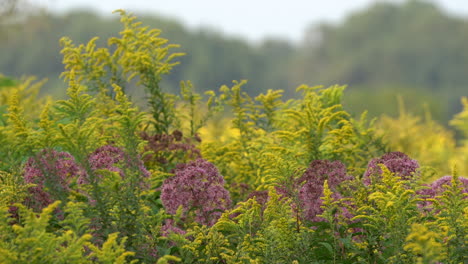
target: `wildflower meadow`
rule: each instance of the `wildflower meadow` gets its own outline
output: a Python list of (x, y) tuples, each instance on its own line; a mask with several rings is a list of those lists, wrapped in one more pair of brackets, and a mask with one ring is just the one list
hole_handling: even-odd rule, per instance
[[(464, 110), (452, 118), (451, 126), (459, 132), (458, 136), (428, 117), (423, 119), (401, 110), (398, 118), (385, 117), (369, 120), (365, 113), (357, 117), (348, 113), (342, 103), (346, 87), (338, 85), (328, 87), (300, 85), (294, 98), (284, 98), (282, 90), (270, 90), (253, 98), (245, 92), (248, 81), (239, 80), (200, 95), (190, 81), (182, 81), (179, 94), (168, 93), (164, 88), (164, 80), (179, 62), (178, 46), (161, 37), (159, 30), (147, 28), (133, 16), (119, 9), (123, 29), (118, 36), (108, 39), (106, 45), (99, 45), (97, 36), (85, 44), (76, 44), (67, 37), (61, 39), (64, 70), (61, 76), (68, 86), (66, 99), (58, 100), (40, 95), (40, 88), (46, 83), (29, 78), (16, 80), (0, 76), (0, 263), (346, 263), (468, 263), (468, 124), (468, 99), (463, 98)], [(132, 97), (132, 89), (140, 89), (146, 95), (142, 100)]]

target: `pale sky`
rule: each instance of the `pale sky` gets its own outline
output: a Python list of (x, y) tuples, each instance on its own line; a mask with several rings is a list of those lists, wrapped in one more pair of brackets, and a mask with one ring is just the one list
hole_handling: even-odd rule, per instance
[[(227, 1), (219, 0), (29, 0), (43, 6), (52, 11), (62, 11), (77, 7), (91, 8), (99, 11), (103, 14), (111, 14), (113, 10), (122, 8), (128, 11), (152, 13), (174, 18), (190, 28), (196, 28), (202, 26), (207, 26), (225, 34), (244, 37), (255, 42), (267, 37), (282, 37), (294, 41), (300, 41), (305, 30), (312, 24), (322, 22), (340, 22), (352, 11), (363, 9), (372, 3), (386, 0), (231, 0)], [(432, 0), (448, 12), (468, 18), (468, 0)], [(387, 0), (393, 2), (401, 2), (405, 0)]]

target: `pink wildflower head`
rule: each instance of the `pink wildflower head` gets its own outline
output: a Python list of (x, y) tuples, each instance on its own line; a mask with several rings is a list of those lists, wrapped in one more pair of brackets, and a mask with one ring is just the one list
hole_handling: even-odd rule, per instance
[(92, 170), (105, 169), (112, 171), (117, 172), (123, 176), (124, 171), (123, 173), (122, 169), (116, 166), (119, 163), (125, 160), (125, 153), (119, 148), (115, 146), (109, 145), (104, 146), (100, 147), (93, 152), (89, 157), (89, 162)]
[(412, 178), (412, 177), (419, 167), (419, 165), (417, 161), (410, 158), (405, 154), (401, 152), (391, 152), (386, 154), (385, 154), (380, 158), (376, 158), (372, 159), (369, 163), (366, 171), (364, 175), (364, 184), (369, 185), (371, 184), (371, 176), (379, 176), (383, 173), (379, 165), (382, 164), (388, 168), (390, 172), (394, 173), (399, 176), (404, 180), (408, 180)]
[(175, 168), (174, 176), (165, 180), (162, 186), (161, 198), (162, 202), (168, 213), (174, 214), (181, 205), (185, 216), (190, 211), (195, 212), (195, 219), (198, 223), (210, 226), (214, 224), (220, 216), (222, 212), (230, 206), (231, 202), (229, 193), (224, 187), (225, 181), (213, 164), (203, 159), (198, 159), (187, 164), (180, 164)]
[(309, 166), (302, 176), (298, 180), (299, 188), (299, 192), (298, 196), (305, 218), (311, 221), (320, 221), (317, 215), (322, 213), (323, 209), (321, 208), (322, 202), (321, 198), (323, 195), (323, 186), (326, 179), (330, 188), (334, 192), (333, 194), (335, 199), (339, 199), (342, 198), (337, 187), (344, 181), (353, 179), (347, 174), (345, 165), (339, 161), (317, 160), (311, 162)]
[[(123, 179), (125, 176), (124, 168), (126, 167), (133, 166), (132, 161), (128, 155), (120, 148), (112, 145), (105, 145), (95, 150), (88, 158), (92, 171), (105, 169), (114, 172), (118, 172)], [(135, 161), (143, 177), (149, 177), (150, 175), (149, 171), (144, 167), (143, 163), (139, 158)]]
[[(447, 188), (447, 187), (452, 185), (452, 176), (444, 176), (429, 184), (424, 185), (428, 187), (417, 192), (423, 200), (419, 202), (418, 206), (422, 209), (430, 211), (431, 210), (432, 202), (426, 199), (433, 199), (440, 195), (442, 195)], [(461, 183), (461, 189), (462, 193), (468, 193), (468, 178), (462, 177), (458, 178)]]
[[(444, 176), (440, 178), (431, 183), (430, 188), (431, 186), (431, 193), (434, 198), (437, 195), (441, 195), (447, 188), (447, 187), (452, 185), (452, 176)], [(458, 177), (458, 178), (461, 183), (461, 188), (463, 193), (468, 193), (468, 178), (462, 177)]]
[(74, 157), (66, 152), (61, 152), (51, 149), (45, 149), (41, 151), (34, 157), (29, 158), (24, 167), (24, 179), (26, 183), (36, 184), (28, 190), (31, 195), (31, 197), (26, 200), (26, 203), (35, 209), (40, 210), (50, 204), (55, 200), (60, 199), (65, 199), (70, 190), (70, 186), (76, 179), (85, 176), (85, 171), (75, 161)]

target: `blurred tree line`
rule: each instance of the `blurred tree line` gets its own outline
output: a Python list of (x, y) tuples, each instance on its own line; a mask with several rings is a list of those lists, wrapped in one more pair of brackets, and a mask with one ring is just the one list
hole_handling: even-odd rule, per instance
[(343, 24), (335, 25), (323, 24), (310, 29), (305, 42), (299, 49), (297, 59), (293, 64), (294, 79), (301, 79), (306, 82), (329, 84), (339, 82), (349, 85), (347, 100), (349, 104), (361, 109), (368, 108), (380, 113), (391, 94), (400, 94), (408, 106), (423, 109), (422, 103), (426, 102), (437, 119), (445, 120), (461, 110), (460, 95), (466, 95), (468, 85), (468, 19), (448, 15), (435, 5), (427, 1), (417, 1), (411, 0), (401, 4), (379, 2), (367, 9), (353, 14), (347, 18)]
[[(180, 51), (188, 54), (180, 59), (181, 63), (164, 81), (164, 87), (169, 90), (178, 89), (180, 80), (191, 80), (198, 91), (215, 90), (222, 84), (229, 84), (232, 80), (249, 79), (246, 88), (252, 96), (270, 89), (284, 89), (286, 96), (294, 96), (294, 88), (303, 83), (314, 85), (349, 84), (344, 106), (356, 113), (368, 108), (372, 115), (387, 113), (391, 115), (397, 112), (397, 94), (401, 96), (409, 111), (420, 113), (426, 109), (430, 111), (435, 119), (445, 122), (461, 109), (459, 99), (468, 86), (468, 19), (448, 15), (431, 2), (414, 0), (399, 4), (379, 2), (346, 18), (343, 23), (314, 25), (305, 33), (303, 42), (295, 44), (279, 39), (267, 39), (260, 43), (253, 44), (241, 39), (224, 35), (210, 28), (188, 29), (175, 20), (153, 15), (136, 14), (143, 23), (162, 30), (162, 36), (181, 46)], [(69, 36), (76, 44), (85, 43), (95, 36), (101, 36), (101, 40), (115, 35), (121, 30), (116, 16), (102, 16), (86, 10), (76, 10), (67, 14), (33, 13), (21, 20), (21, 28), (5, 23), (0, 24), (2, 28), (9, 28), (8, 34), (0, 34), (0, 73), (17, 78), (24, 74), (50, 78), (45, 91), (60, 97), (65, 93), (64, 84), (58, 77), (63, 70), (59, 41), (60, 36)], [(134, 91), (136, 97), (140, 92)]]

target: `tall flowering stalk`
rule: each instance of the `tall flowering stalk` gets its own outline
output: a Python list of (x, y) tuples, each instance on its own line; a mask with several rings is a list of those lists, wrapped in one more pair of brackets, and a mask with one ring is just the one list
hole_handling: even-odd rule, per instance
[(176, 167), (174, 176), (165, 180), (162, 187), (161, 200), (168, 213), (175, 214), (178, 208), (182, 207), (185, 218), (192, 211), (195, 215), (195, 221), (203, 225), (212, 226), (221, 215), (222, 212), (230, 207), (231, 201), (229, 193), (224, 187), (225, 182), (218, 170), (212, 163), (202, 159), (198, 159), (187, 164), (180, 164)]
[(95, 237), (102, 240), (106, 232), (119, 232), (128, 237), (128, 245), (134, 246), (142, 233), (141, 226), (138, 222), (138, 218), (143, 216), (143, 212), (141, 209), (141, 193), (149, 188), (146, 179), (150, 177), (150, 172), (145, 168), (141, 159), (136, 155), (133, 157), (122, 148), (112, 145), (105, 145), (98, 148), (88, 156), (89, 176), (84, 180), (86, 191), (93, 208), (95, 217), (92, 222), (92, 227), (95, 231)]

